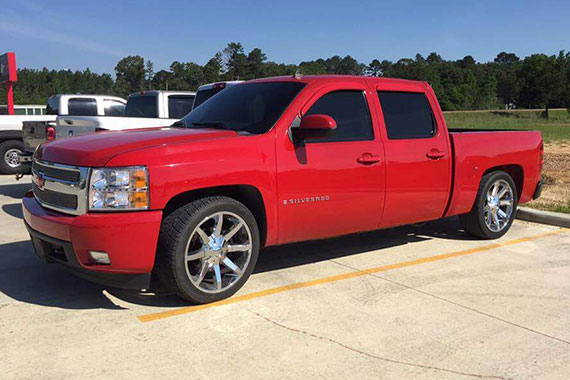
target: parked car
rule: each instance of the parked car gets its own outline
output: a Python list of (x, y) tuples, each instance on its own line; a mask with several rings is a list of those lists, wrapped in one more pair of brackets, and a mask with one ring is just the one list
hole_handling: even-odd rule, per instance
[(543, 159), (543, 142), (539, 131), (448, 130), (433, 89), (425, 82), (369, 77), (337, 76), (299, 76), (254, 80), (224, 90), (183, 118), (177, 127), (102, 133), (44, 144), (35, 152), (33, 166), (33, 190), (23, 197), (23, 215), (37, 254), (47, 262), (58, 262), (95, 281), (114, 286), (139, 289), (148, 287), (154, 274), (175, 293), (192, 302), (205, 303), (225, 299), (240, 289), (252, 272), (262, 247), (386, 228), (458, 215), (466, 231), (482, 239), (495, 239), (509, 231), (518, 205), (540, 196), (540, 175)]
[(193, 104), (192, 109), (196, 108), (210, 98), (226, 88), (228, 88), (238, 84), (243, 83), (243, 81), (226, 81), (222, 82), (218, 82), (206, 84), (199, 87), (196, 93)]
[[(97, 95), (73, 95), (60, 94), (49, 97), (44, 115), (40, 106), (15, 109), (19, 111), (24, 111), (29, 114), (15, 115), (0, 115), (0, 172), (4, 174), (20, 173), (24, 170), (21, 160), (26, 160), (25, 152), (28, 151), (28, 162), (31, 158), (31, 154), (37, 145), (36, 138), (26, 136), (32, 130), (34, 135), (41, 135), (40, 141), (45, 141), (46, 133), (51, 133), (58, 114), (73, 114), (85, 112), (85, 105), (93, 102), (95, 110), (102, 112), (105, 107), (112, 108), (119, 112), (124, 108), (125, 100), (120, 98)], [(30, 114), (30, 108), (36, 115)]]
[(129, 95), (124, 113), (115, 117), (88, 116), (61, 116), (56, 119), (56, 139), (60, 139), (103, 131), (110, 131), (168, 126), (179, 120), (191, 111), (196, 92), (152, 91), (143, 91)]

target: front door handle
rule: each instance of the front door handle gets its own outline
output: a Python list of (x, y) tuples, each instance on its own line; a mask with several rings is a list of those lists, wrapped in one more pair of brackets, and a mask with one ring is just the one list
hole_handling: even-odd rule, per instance
[(436, 160), (442, 158), (446, 156), (446, 153), (434, 148), (435, 149), (432, 149), (425, 155), (429, 158), (433, 160)]
[(357, 162), (364, 165), (370, 165), (378, 162), (381, 160), (380, 156), (374, 155), (367, 153), (364, 154), (358, 158), (357, 157)]

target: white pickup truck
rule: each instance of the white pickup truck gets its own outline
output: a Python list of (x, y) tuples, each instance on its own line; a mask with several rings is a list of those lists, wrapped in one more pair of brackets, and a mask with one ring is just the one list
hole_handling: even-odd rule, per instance
[(129, 95), (124, 114), (116, 117), (98, 116), (89, 117), (85, 116), (58, 116), (56, 120), (56, 139), (66, 138), (106, 130), (119, 130), (168, 126), (177, 121), (191, 111), (196, 92), (152, 91), (143, 91)]
[[(70, 94), (58, 94), (50, 97), (47, 102), (46, 114), (41, 117), (32, 118), (29, 116), (23, 117), (23, 121), (18, 129), (19, 136), (23, 141), (23, 152), (18, 154), (18, 164), (25, 164), (30, 161), (33, 153), (38, 145), (44, 142), (52, 140), (56, 138), (56, 129), (57, 117), (61, 116), (70, 117), (123, 116), (127, 101), (122, 98), (112, 96), (102, 95)], [(22, 167), (17, 169), (16, 172), (21, 172)]]
[(24, 125), (28, 125), (33, 126), (35, 132), (42, 132), (45, 139), (46, 127), (55, 125), (56, 117), (60, 114), (74, 114), (83, 112), (87, 101), (92, 100), (96, 106), (96, 109), (103, 114), (111, 110), (122, 113), (126, 104), (126, 100), (115, 97), (96, 95), (70, 95), (58, 94), (50, 97), (47, 102), (46, 110), (46, 114), (42, 115), (40, 109), (36, 107), (40, 112), (34, 115), (28, 113), (27, 115), (0, 115), (0, 173), (7, 174), (21, 173), (22, 169), (20, 157), (26, 149), (23, 139), (23, 131)]

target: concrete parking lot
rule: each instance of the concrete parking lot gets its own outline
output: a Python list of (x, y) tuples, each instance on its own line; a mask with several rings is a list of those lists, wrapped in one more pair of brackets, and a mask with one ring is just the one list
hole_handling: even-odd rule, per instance
[(58, 265), (46, 265), (35, 257), (21, 218), (20, 199), (30, 185), (28, 177), (18, 182), (5, 175), (0, 182), (0, 379), (138, 378), (207, 379), (353, 379), (568, 379), (570, 371), (570, 230), (516, 221), (508, 235), (497, 241), (477, 241), (461, 233), (457, 218), (328, 240), (266, 249), (261, 254), (257, 269), (245, 287), (226, 303), (194, 307), (169, 294), (140, 294), (101, 287), (73, 276)]

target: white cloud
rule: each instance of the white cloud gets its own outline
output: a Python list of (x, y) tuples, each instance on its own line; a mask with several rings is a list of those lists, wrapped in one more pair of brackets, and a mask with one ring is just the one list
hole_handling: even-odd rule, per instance
[(0, 21), (0, 31), (8, 34), (21, 36), (37, 40), (47, 41), (57, 44), (73, 47), (78, 49), (116, 57), (124, 57), (128, 55), (126, 52), (113, 48), (91, 40), (74, 37), (52, 30), (47, 29), (43, 26), (40, 28), (33, 27), (23, 23), (19, 23)]

